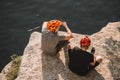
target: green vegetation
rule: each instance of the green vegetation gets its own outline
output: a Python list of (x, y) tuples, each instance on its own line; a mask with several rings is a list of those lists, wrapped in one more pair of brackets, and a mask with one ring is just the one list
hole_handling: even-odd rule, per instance
[(14, 53), (11, 57), (12, 61), (11, 66), (6, 76), (7, 80), (13, 80), (17, 77), (19, 68), (21, 61), (21, 56), (19, 56), (15, 54)]

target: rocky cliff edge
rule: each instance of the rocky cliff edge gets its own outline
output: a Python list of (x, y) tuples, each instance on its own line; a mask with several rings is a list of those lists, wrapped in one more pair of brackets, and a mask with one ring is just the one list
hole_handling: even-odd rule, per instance
[[(91, 35), (87, 35), (91, 38), (92, 42), (90, 49), (93, 45), (96, 49), (95, 55), (99, 55), (103, 56), (103, 62), (97, 67), (87, 75), (83, 77), (81, 76), (76, 75), (76, 74), (71, 72), (68, 68), (67, 63), (68, 65), (68, 56), (67, 51), (66, 49), (62, 49), (57, 56), (50, 56), (43, 54), (40, 47), (41, 45), (41, 33), (39, 32), (33, 32), (30, 37), (29, 42), (24, 51), (24, 53), (22, 59), (22, 60), (19, 71), (18, 76), (15, 80), (120, 80), (120, 22), (112, 22), (114, 23), (109, 23), (98, 32)], [(79, 41), (81, 38), (82, 37), (86, 35), (82, 34), (73, 33), (74, 37), (74, 38), (70, 40), (70, 44), (72, 45), (79, 46)], [(63, 31), (62, 33), (64, 33)]]

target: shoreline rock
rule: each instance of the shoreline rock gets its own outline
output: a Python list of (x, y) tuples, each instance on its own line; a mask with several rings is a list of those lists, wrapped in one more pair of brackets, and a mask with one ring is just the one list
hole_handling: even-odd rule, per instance
[[(24, 51), (23, 57), (22, 58), (21, 65), (19, 70), (18, 77), (14, 80), (74, 80), (72, 79), (77, 80), (120, 80), (120, 59), (120, 22), (112, 22), (114, 23), (109, 23), (103, 28), (98, 32), (91, 35), (87, 35), (91, 38), (92, 42), (90, 49), (93, 45), (96, 49), (95, 55), (99, 55), (103, 56), (104, 59), (102, 63), (87, 75), (83, 77), (79, 76), (74, 73), (73, 73), (68, 69), (67, 65), (69, 58), (68, 60), (67, 50), (63, 49), (60, 51), (58, 55), (54, 56), (50, 56), (43, 54), (40, 48), (41, 44), (41, 38), (40, 40), (41, 34), (40, 32), (33, 32), (30, 37), (29, 42)], [(72, 45), (79, 46), (79, 39), (86, 35), (82, 34), (73, 33), (74, 37), (74, 38), (70, 40), (70, 44)], [(62, 33), (64, 33), (63, 31)]]

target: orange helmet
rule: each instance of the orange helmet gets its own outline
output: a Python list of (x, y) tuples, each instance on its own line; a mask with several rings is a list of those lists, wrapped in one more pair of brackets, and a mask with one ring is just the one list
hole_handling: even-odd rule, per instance
[(91, 41), (88, 37), (87, 35), (86, 37), (81, 39), (80, 41), (80, 45), (83, 47), (86, 47), (84, 46), (89, 47), (91, 43)]
[(62, 22), (59, 20), (50, 20), (47, 25), (47, 27), (50, 32), (54, 32), (57, 28), (61, 26)]

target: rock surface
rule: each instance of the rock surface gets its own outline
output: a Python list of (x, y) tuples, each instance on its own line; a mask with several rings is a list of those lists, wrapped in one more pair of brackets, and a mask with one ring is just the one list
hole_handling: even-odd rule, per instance
[[(105, 27), (98, 32), (93, 34), (94, 35), (89, 35), (92, 41), (92, 44), (90, 48), (93, 46), (97, 49), (96, 50), (95, 55), (99, 55), (103, 56), (103, 60), (104, 59), (102, 63), (87, 75), (83, 77), (77, 75), (69, 70), (67, 64), (69, 59), (68, 58), (67, 50), (66, 49), (62, 49), (56, 56), (51, 56), (43, 54), (40, 48), (41, 44), (41, 38), (40, 40), (41, 34), (42, 33), (37, 32), (33, 32), (31, 35), (29, 42), (24, 51), (21, 64), (19, 71), (18, 77), (14, 80), (120, 80), (120, 22), (113, 22), (115, 23), (110, 23)], [(72, 45), (79, 46), (79, 41), (81, 38), (82, 37), (86, 35), (73, 33), (74, 37), (74, 38), (70, 40), (70, 44)]]
[(2, 73), (0, 73), (0, 80), (8, 80), (4, 77), (6, 76)]
[(0, 74), (1, 74), (2, 78), (0, 78), (2, 80), (7, 80), (6, 75), (7, 77), (10, 73), (9, 72), (11, 68), (12, 65), (12, 61), (8, 63), (3, 69)]

